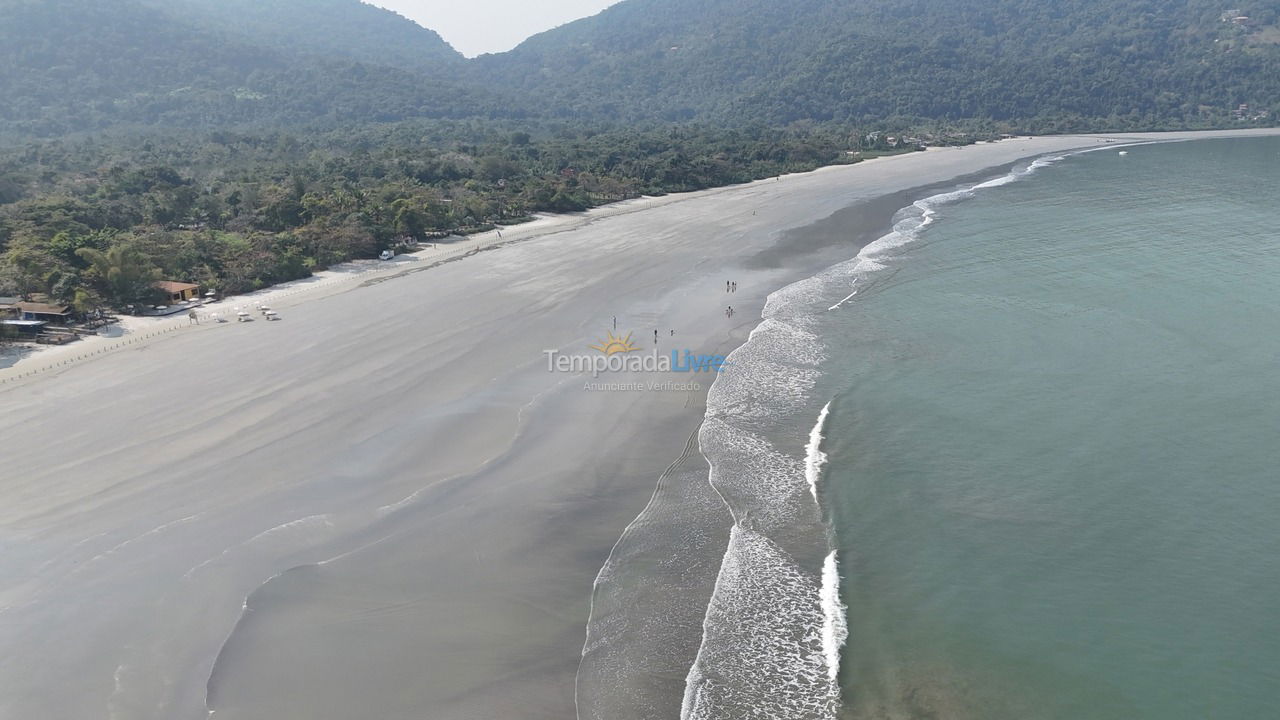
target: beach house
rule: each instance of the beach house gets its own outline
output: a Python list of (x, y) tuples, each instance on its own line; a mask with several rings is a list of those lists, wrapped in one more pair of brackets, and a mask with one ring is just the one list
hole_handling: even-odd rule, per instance
[(16, 306), (18, 313), (18, 320), (27, 321), (38, 321), (55, 324), (66, 324), (72, 320), (73, 312), (69, 306), (34, 302), (19, 302)]
[(177, 304), (198, 298), (199, 285), (173, 281), (159, 281), (153, 284), (153, 287), (166, 294), (169, 304)]

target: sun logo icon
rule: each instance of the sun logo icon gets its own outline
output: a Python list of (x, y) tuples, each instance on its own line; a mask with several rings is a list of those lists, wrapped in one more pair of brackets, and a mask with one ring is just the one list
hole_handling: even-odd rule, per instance
[(608, 356), (621, 353), (630, 353), (640, 349), (632, 343), (632, 333), (628, 333), (625, 337), (616, 336), (610, 331), (607, 335), (607, 339), (599, 344), (588, 346), (592, 349), (598, 350)]

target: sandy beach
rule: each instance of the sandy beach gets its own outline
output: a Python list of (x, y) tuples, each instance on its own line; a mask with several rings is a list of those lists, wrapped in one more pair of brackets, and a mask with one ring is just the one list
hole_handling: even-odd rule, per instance
[[(622, 373), (597, 382), (679, 383), (641, 391), (592, 388), (588, 376), (548, 371), (546, 350), (585, 355), (615, 327), (644, 350), (726, 353), (747, 338), (769, 292), (847, 258), (887, 229), (894, 212), (931, 188), (1043, 154), (1120, 143), (1227, 135), (1231, 132), (1027, 138), (899, 156), (696, 193), (634, 200), (571, 216), (551, 217), (361, 270), (338, 272), (222, 305), (270, 303), (282, 321), (190, 325), (185, 317), (128, 326), (126, 333), (32, 355), (0, 371), (0, 431), (5, 439), (0, 474), (0, 685), (0, 718), (220, 719), (422, 718), (432, 719), (619, 717), (592, 703), (577, 708), (575, 687), (594, 579), (621, 533), (651, 499), (660, 476), (674, 466), (681, 482), (696, 483), (707, 471), (690, 439), (701, 421), (712, 374)], [(680, 665), (698, 647), (696, 634), (646, 692), (665, 697), (682, 686)], [(680, 697), (666, 699), (660, 716), (678, 714)], [(723, 542), (728, 527), (710, 529), (704, 543)]]

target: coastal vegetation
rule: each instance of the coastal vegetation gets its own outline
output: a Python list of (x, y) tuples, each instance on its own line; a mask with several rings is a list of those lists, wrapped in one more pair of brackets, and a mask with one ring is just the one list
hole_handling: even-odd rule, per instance
[(86, 310), (103, 301), (118, 307), (148, 302), (150, 280), (173, 277), (232, 294), (306, 276), (338, 262), (375, 256), (383, 249), (522, 221), (537, 212), (570, 212), (635, 196), (702, 189), (910, 149), (889, 147), (885, 136), (823, 128), (807, 130), (728, 130), (700, 127), (574, 130), (563, 126), (531, 132), (488, 126), (478, 129), (407, 124), (306, 135), (213, 133), (47, 141), (0, 153), (0, 186), (6, 194), (0, 209), (0, 294), (39, 295)]

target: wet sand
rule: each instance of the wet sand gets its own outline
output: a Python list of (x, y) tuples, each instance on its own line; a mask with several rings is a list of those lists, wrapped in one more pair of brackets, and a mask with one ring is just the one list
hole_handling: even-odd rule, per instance
[[(746, 338), (769, 291), (855, 253), (865, 234), (881, 231), (894, 207), (882, 198), (1043, 153), (1100, 144), (1096, 137), (1021, 140), (902, 156), (725, 189), (643, 201), (504, 232), (504, 247), (420, 271), (391, 270), (284, 302), (281, 320), (184, 329), (0, 386), (0, 433), (5, 439), (0, 474), (0, 683), (0, 717), (203, 718), (350, 718), (570, 717), (593, 579), (618, 536), (650, 499), (657, 479), (679, 454), (702, 416), (703, 392), (590, 392), (583, 377), (547, 372), (544, 348), (585, 353), (617, 322), (642, 348), (679, 349), (724, 353)], [(795, 232), (844, 210), (843, 220)], [(739, 282), (738, 294), (725, 295), (728, 279)], [(712, 378), (680, 376), (703, 386)]]

